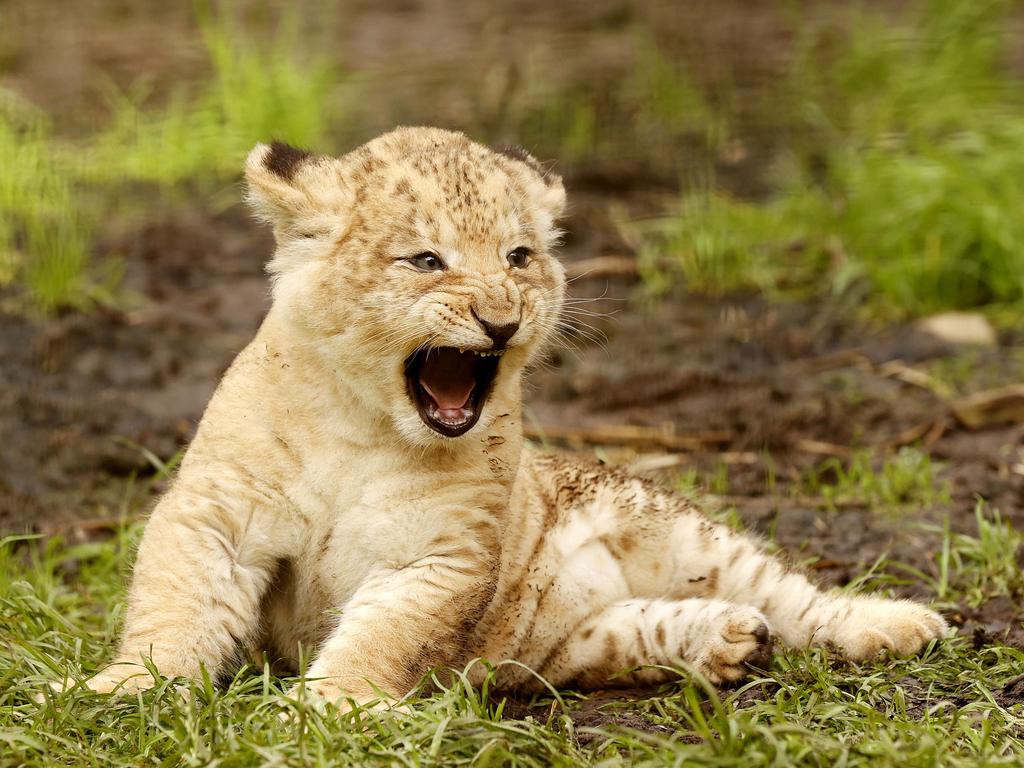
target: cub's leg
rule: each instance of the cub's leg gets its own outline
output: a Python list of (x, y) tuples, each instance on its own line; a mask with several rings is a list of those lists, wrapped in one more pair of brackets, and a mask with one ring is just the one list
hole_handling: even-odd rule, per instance
[(524, 519), (537, 521), (530, 526), (537, 556), (518, 567), (525, 569), (511, 593), (506, 622), (497, 625), (483, 655), (493, 658), (512, 656), (536, 669), (559, 656), (558, 645), (564, 641), (575, 647), (583, 640), (580, 623), (594, 611), (635, 598), (683, 602), (695, 598), (747, 607), (767, 618), (770, 631), (789, 646), (830, 645), (850, 659), (866, 659), (886, 650), (903, 655), (920, 651), (927, 643), (946, 634), (946, 622), (935, 612), (914, 602), (820, 591), (803, 576), (760, 548), (756, 541), (708, 519), (686, 500), (638, 477), (555, 456), (527, 454)]
[(673, 670), (651, 667), (632, 669), (641, 665), (675, 666), (681, 661), (689, 663), (713, 683), (733, 681), (748, 673), (751, 666), (766, 667), (771, 659), (771, 638), (765, 617), (754, 608), (713, 600), (694, 598), (676, 601), (638, 598), (613, 604), (585, 620), (537, 671), (554, 685), (575, 687), (584, 690), (615, 686), (638, 686), (658, 684), (675, 676)]
[(821, 591), (803, 575), (785, 566), (779, 559), (763, 551), (754, 539), (711, 521), (680, 497), (641, 479), (596, 468), (583, 468), (578, 471), (591, 474), (587, 481), (598, 484), (605, 492), (601, 503), (614, 505), (617, 530), (607, 532), (602, 539), (630, 586), (630, 594), (677, 598), (703, 597), (752, 606), (767, 616), (771, 631), (789, 647), (825, 645), (837, 648), (846, 658), (857, 660), (873, 657), (883, 651), (904, 655), (916, 653), (932, 640), (943, 636), (948, 626), (938, 613), (910, 601)]
[(821, 591), (802, 574), (790, 569), (747, 537), (733, 532), (725, 526), (711, 522), (696, 513), (688, 512), (678, 518), (669, 537), (670, 551), (662, 553), (673, 561), (671, 593), (680, 596), (696, 594), (755, 607), (767, 616), (772, 630), (787, 646), (798, 647), (826, 645), (837, 649), (847, 658), (855, 660), (867, 659), (885, 651), (904, 656), (918, 652), (929, 642), (944, 635), (948, 627), (940, 614), (912, 601)]
[(493, 532), (479, 540), (469, 530), (455, 529), (440, 533), (417, 553), (376, 567), (342, 608), (338, 623), (307, 672), (305, 689), (321, 699), (344, 705), (347, 698), (362, 704), (378, 699), (381, 692), (398, 698), (409, 692), (432, 667), (460, 665), (466, 662), (471, 635), (493, 593), (498, 573)]
[[(156, 507), (144, 533), (134, 571), (120, 647), (112, 664), (86, 683), (97, 692), (129, 692), (153, 683), (141, 660), (149, 656), (162, 675), (199, 678), (201, 665), (215, 676), (243, 640), (255, 634), (261, 597), (275, 569), (279, 552), (271, 536), (271, 518), (257, 506), (241, 511), (173, 489)], [(283, 533), (279, 524), (275, 532), (279, 542)], [(252, 495), (238, 492), (239, 500)]]

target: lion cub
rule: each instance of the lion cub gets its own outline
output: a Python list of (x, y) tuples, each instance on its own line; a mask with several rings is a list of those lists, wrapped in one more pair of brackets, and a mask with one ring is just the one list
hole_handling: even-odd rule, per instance
[[(311, 659), (308, 688), (325, 699), (368, 701), (383, 691), (401, 697), (434, 665), (462, 665), (473, 657), (519, 660), (556, 685), (590, 688), (658, 682), (672, 673), (651, 666), (687, 662), (715, 682), (734, 680), (769, 658), (772, 633), (790, 646), (829, 644), (851, 659), (916, 652), (947, 629), (939, 614), (910, 602), (823, 592), (761, 550), (757, 543), (707, 519), (683, 500), (639, 478), (523, 448), (521, 378), (556, 326), (565, 291), (564, 271), (551, 253), (566, 198), (561, 181), (522, 150), (492, 151), (456, 132), (402, 127), (340, 158), (315, 155), (281, 144), (257, 145), (246, 162), (249, 201), (274, 230), (273, 306), (252, 343), (237, 357), (212, 398), (174, 484), (152, 513), (139, 550), (120, 648), (113, 663), (89, 682), (96, 691), (127, 690), (152, 683), (141, 662), (148, 655), (164, 675), (190, 677), (223, 671), (242, 647), (297, 665), (301, 652)], [(517, 665), (502, 665), (498, 682), (509, 688), (529, 688), (536, 679)]]

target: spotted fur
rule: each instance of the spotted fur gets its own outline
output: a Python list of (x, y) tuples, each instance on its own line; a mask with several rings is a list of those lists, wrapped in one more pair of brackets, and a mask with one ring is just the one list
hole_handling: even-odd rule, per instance
[[(121, 643), (114, 663), (89, 682), (96, 690), (131, 690), (152, 680), (139, 664), (148, 655), (167, 676), (223, 671), (240, 646), (255, 649), (294, 667), (303, 654), (312, 659), (310, 690), (325, 698), (373, 699), (378, 688), (400, 697), (432, 666), (461, 665), (477, 656), (521, 661), (555, 684), (586, 688), (657, 682), (670, 673), (654, 667), (687, 662), (716, 682), (738, 679), (750, 665), (767, 663), (772, 633), (791, 646), (829, 644), (855, 660), (886, 650), (911, 654), (945, 631), (939, 615), (913, 603), (822, 592), (753, 542), (704, 517), (687, 502), (636, 477), (522, 448), (521, 375), (552, 335), (565, 294), (564, 272), (551, 253), (565, 200), (561, 181), (524, 152), (494, 153), (457, 133), (415, 127), (393, 131), (338, 159), (277, 146), (256, 146), (246, 165), (250, 203), (275, 229), (274, 305), (254, 340), (236, 359), (211, 401), (175, 480), (152, 514), (139, 550)], [(422, 343), (486, 349), (489, 342), (476, 317), (496, 325), (518, 323), (479, 423), (460, 438), (445, 438), (425, 427), (409, 400), (402, 370), (405, 359)], [(431, 274), (410, 269), (407, 257), (428, 250), (440, 254), (450, 268)], [(538, 679), (518, 666), (504, 665), (498, 674), (504, 687), (529, 689)], [(527, 268), (511, 269), (504, 255), (524, 245), (534, 254)]]

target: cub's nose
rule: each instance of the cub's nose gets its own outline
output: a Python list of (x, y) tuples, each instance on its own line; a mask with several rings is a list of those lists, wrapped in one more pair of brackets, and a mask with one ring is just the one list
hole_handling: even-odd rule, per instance
[(519, 328), (519, 322), (515, 321), (510, 323), (496, 323), (490, 322), (480, 317), (473, 308), (472, 314), (480, 324), (489, 338), (492, 340), (494, 349), (503, 349)]

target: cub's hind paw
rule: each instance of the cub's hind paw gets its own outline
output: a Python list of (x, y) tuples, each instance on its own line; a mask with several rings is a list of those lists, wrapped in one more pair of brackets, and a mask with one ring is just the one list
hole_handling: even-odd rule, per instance
[(919, 653), (930, 641), (942, 638), (947, 632), (948, 627), (945, 621), (937, 612), (910, 601), (873, 598), (855, 598), (852, 609), (841, 625), (831, 632), (832, 641), (842, 652), (845, 657), (852, 660), (865, 660), (887, 653), (899, 656), (907, 656)]
[(696, 664), (699, 671), (715, 684), (735, 681), (749, 674), (750, 667), (765, 668), (771, 663), (773, 642), (767, 619), (759, 610), (745, 606), (734, 606), (721, 613), (718, 621), (709, 626), (703, 649), (699, 649)]

